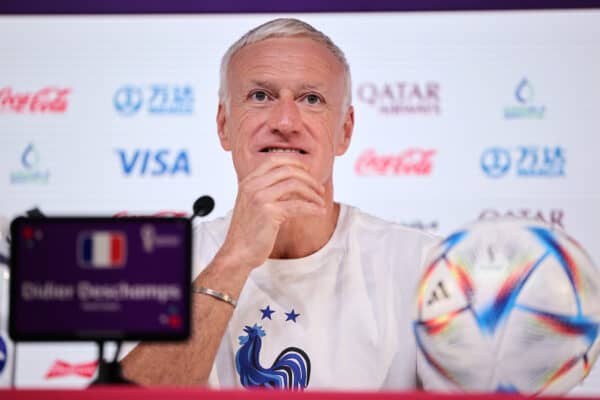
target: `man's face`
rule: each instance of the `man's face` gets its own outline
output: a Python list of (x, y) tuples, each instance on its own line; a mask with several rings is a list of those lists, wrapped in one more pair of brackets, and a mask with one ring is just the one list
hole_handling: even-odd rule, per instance
[(344, 154), (349, 145), (354, 122), (353, 107), (343, 108), (345, 89), (344, 68), (323, 44), (306, 38), (272, 38), (249, 45), (238, 51), (231, 60), (228, 73), (229, 108), (220, 103), (217, 119), (220, 140), (224, 149), (231, 152), (239, 182), (259, 165), (273, 157), (296, 159), (303, 163), (314, 178), (324, 184), (331, 181), (334, 156)]

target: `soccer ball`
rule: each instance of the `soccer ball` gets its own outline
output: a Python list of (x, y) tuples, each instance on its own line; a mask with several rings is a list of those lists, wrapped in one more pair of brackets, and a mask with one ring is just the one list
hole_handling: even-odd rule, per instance
[(414, 331), (418, 349), (417, 359), (419, 374), (426, 390), (443, 391), (509, 392), (529, 395), (566, 393), (588, 374), (599, 352), (598, 332), (600, 319), (600, 274), (582, 248), (566, 234), (535, 221), (511, 218), (477, 222), (448, 236), (429, 253), (424, 273), (418, 288)]

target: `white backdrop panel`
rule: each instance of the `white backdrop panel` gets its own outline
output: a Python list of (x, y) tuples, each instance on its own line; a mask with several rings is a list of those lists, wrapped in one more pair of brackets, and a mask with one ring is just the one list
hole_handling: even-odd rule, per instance
[[(466, 223), (484, 216), (511, 214), (531, 216), (561, 226), (582, 243), (596, 261), (600, 259), (600, 244), (595, 229), (600, 223), (600, 182), (596, 176), (600, 118), (596, 108), (600, 79), (600, 11), (320, 14), (296, 15), (327, 33), (346, 53), (352, 69), (356, 127), (351, 150), (337, 161), (335, 172), (336, 198), (379, 216), (444, 235)], [(92, 214), (189, 212), (195, 198), (208, 193), (216, 199), (215, 217), (228, 212), (235, 198), (236, 181), (229, 155), (220, 149), (215, 128), (219, 61), (226, 48), (246, 31), (276, 15), (0, 17), (0, 213), (10, 218), (36, 205), (48, 214)], [(17, 382), (20, 386), (83, 386), (90, 380), (88, 370), (95, 353), (91, 344), (18, 345)], [(23, 95), (38, 93), (45, 88), (67, 89), (65, 112), (42, 111)], [(600, 374), (597, 367), (576, 394), (600, 394)], [(505, 118), (505, 112), (530, 113), (528, 118)], [(0, 382), (7, 383), (8, 367), (0, 372)], [(56, 361), (63, 361), (61, 373), (53, 373)]]

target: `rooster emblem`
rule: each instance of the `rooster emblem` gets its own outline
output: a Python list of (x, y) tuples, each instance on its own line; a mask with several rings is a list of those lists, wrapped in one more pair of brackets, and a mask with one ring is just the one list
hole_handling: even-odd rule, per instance
[(294, 347), (289, 347), (285, 349), (278, 355), (270, 368), (265, 368), (260, 365), (259, 358), (262, 343), (262, 339), (266, 334), (262, 327), (256, 324), (253, 327), (247, 326), (244, 329), (245, 335), (239, 337), (241, 347), (239, 349), (236, 354), (236, 368), (239, 375), (241, 384), (245, 387), (257, 387), (298, 390), (302, 390), (308, 386), (310, 375), (310, 361), (308, 355), (301, 349)]

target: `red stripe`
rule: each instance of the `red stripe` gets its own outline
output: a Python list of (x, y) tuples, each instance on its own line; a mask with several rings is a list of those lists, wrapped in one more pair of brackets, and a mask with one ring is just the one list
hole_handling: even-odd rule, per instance
[(117, 234), (113, 234), (111, 237), (111, 244), (110, 248), (111, 254), (110, 256), (111, 260), (111, 264), (114, 266), (118, 266), (123, 264), (124, 248), (123, 250), (124, 241), (122, 235)]

